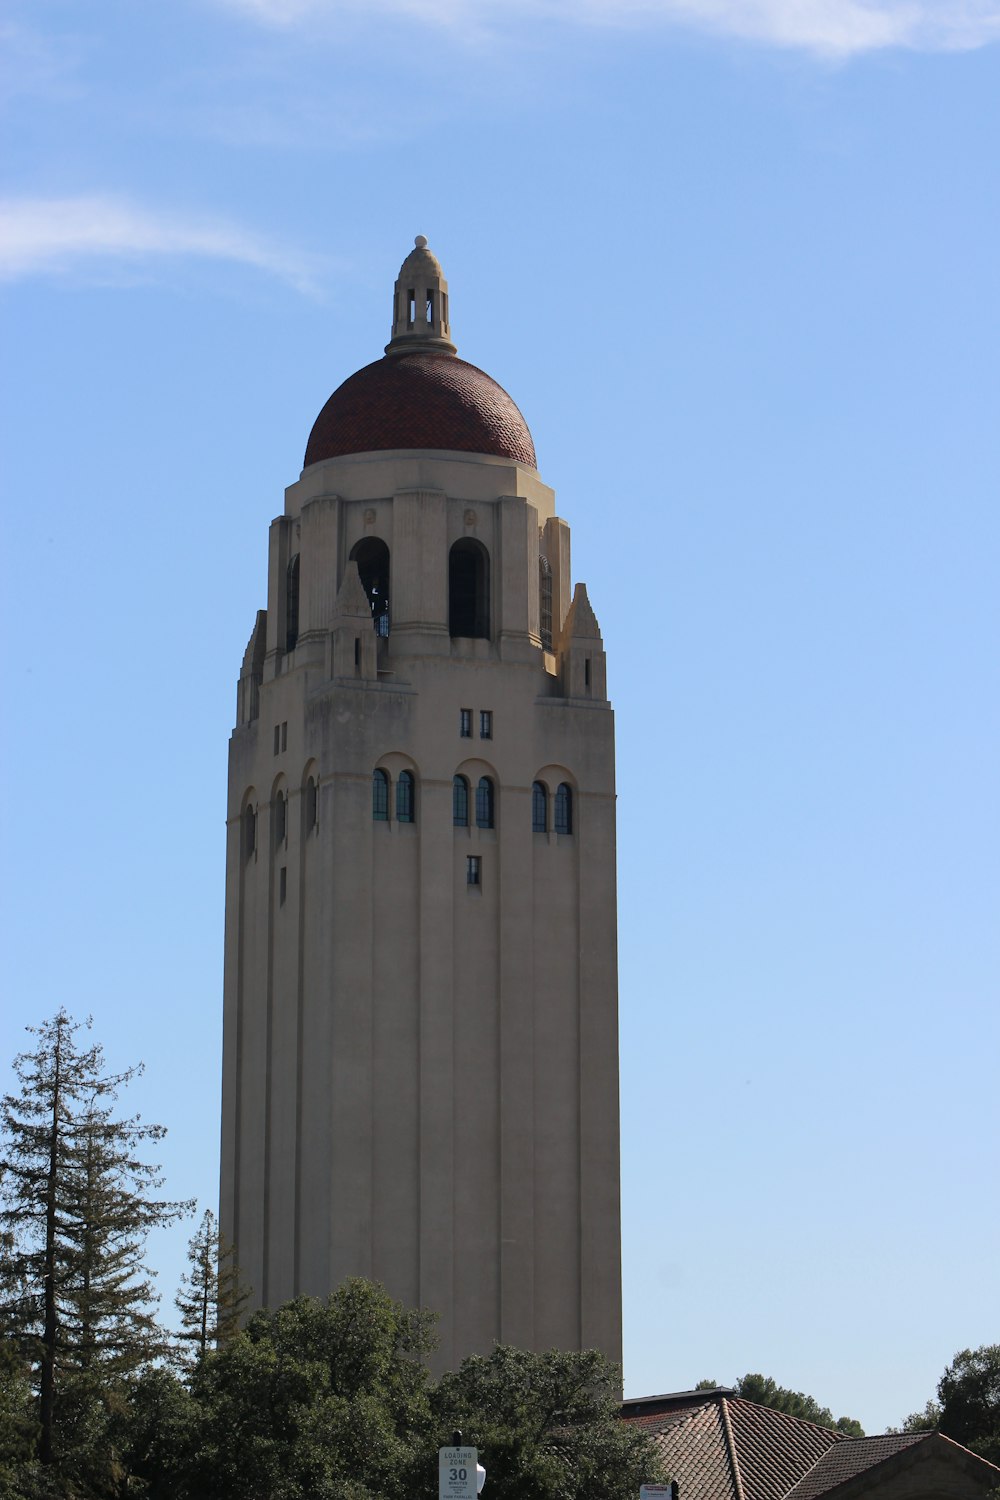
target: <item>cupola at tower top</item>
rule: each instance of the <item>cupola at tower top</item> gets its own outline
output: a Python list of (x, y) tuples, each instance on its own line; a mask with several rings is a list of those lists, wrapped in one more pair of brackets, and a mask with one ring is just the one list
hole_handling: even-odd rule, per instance
[(431, 252), (423, 234), (415, 237), (414, 248), (403, 262), (394, 288), (392, 334), (385, 352), (391, 355), (414, 349), (434, 349), (453, 354), (458, 351), (451, 341), (448, 302), (448, 285), (436, 256)]
[(313, 425), (304, 459), (304, 468), (337, 457), (393, 450), (443, 450), (504, 458), (534, 469), (537, 463), (532, 437), (522, 414), (506, 391), (484, 371), (458, 357), (451, 335), (448, 283), (424, 236), (420, 235), (402, 265), (394, 287), (392, 333), (383, 357), (350, 376), (330, 397)]

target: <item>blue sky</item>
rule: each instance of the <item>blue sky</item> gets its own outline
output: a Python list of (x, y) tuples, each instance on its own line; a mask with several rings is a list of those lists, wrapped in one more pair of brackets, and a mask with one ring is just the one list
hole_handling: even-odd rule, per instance
[[(5, 438), (4, 910), (8, 984), (0, 1034), (4, 1062), (23, 1044), (23, 1026), (64, 1004), (93, 1018), (114, 1065), (146, 1059), (128, 1102), (170, 1129), (163, 1153), (169, 1193), (215, 1205), (217, 1163), (226, 748), (242, 651), (264, 592), (266, 532), (326, 395), (386, 342), (393, 277), (416, 232), (426, 234), (449, 276), (458, 350), (501, 380), (525, 413), (605, 635), (618, 728), (626, 1393), (638, 1395), (759, 1369), (878, 1430), (924, 1404), (955, 1350), (999, 1338), (997, 673), (1000, 5), (838, 0), (401, 0), (177, 0), (172, 6), (11, 0), (4, 19), (6, 160), (0, 232)], [(169, 1305), (188, 1226), (153, 1244)]]

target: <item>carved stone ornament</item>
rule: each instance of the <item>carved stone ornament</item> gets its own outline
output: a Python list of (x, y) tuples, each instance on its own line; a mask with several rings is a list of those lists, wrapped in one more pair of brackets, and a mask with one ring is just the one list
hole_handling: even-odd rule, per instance
[(477, 523), (477, 516), (475, 511), (470, 508), (465, 511), (464, 516), (464, 524), (467, 526), (475, 526)]
[(364, 513), (364, 525), (373, 525), (376, 520), (376, 513), (374, 508), (368, 507)]

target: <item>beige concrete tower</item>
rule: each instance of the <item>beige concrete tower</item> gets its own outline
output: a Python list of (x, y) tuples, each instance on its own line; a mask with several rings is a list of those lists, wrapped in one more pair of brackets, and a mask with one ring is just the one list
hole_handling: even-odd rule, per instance
[(583, 584), (571, 585), (569, 532), (537, 470), (531, 435), (513, 402), (489, 376), (456, 357), (442, 268), (419, 236), (394, 288), (392, 337), (384, 356), (346, 380), (319, 413), (301, 471), (270, 530), (267, 609), (259, 612), (242, 665), (229, 771), (221, 1220), (259, 1304), (274, 1306), (299, 1293), (324, 1295), (352, 1273), (379, 1279), (400, 1300), (441, 1312), (441, 1369), (501, 1341), (535, 1349), (597, 1346), (619, 1360), (621, 1338), (613, 726), (600, 631)]

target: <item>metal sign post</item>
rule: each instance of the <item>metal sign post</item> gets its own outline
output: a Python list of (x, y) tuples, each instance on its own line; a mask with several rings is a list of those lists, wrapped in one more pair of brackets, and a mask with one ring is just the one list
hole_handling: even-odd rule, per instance
[(443, 1447), (438, 1450), (439, 1466), (439, 1500), (477, 1500), (477, 1476), (478, 1450), (474, 1447)]

